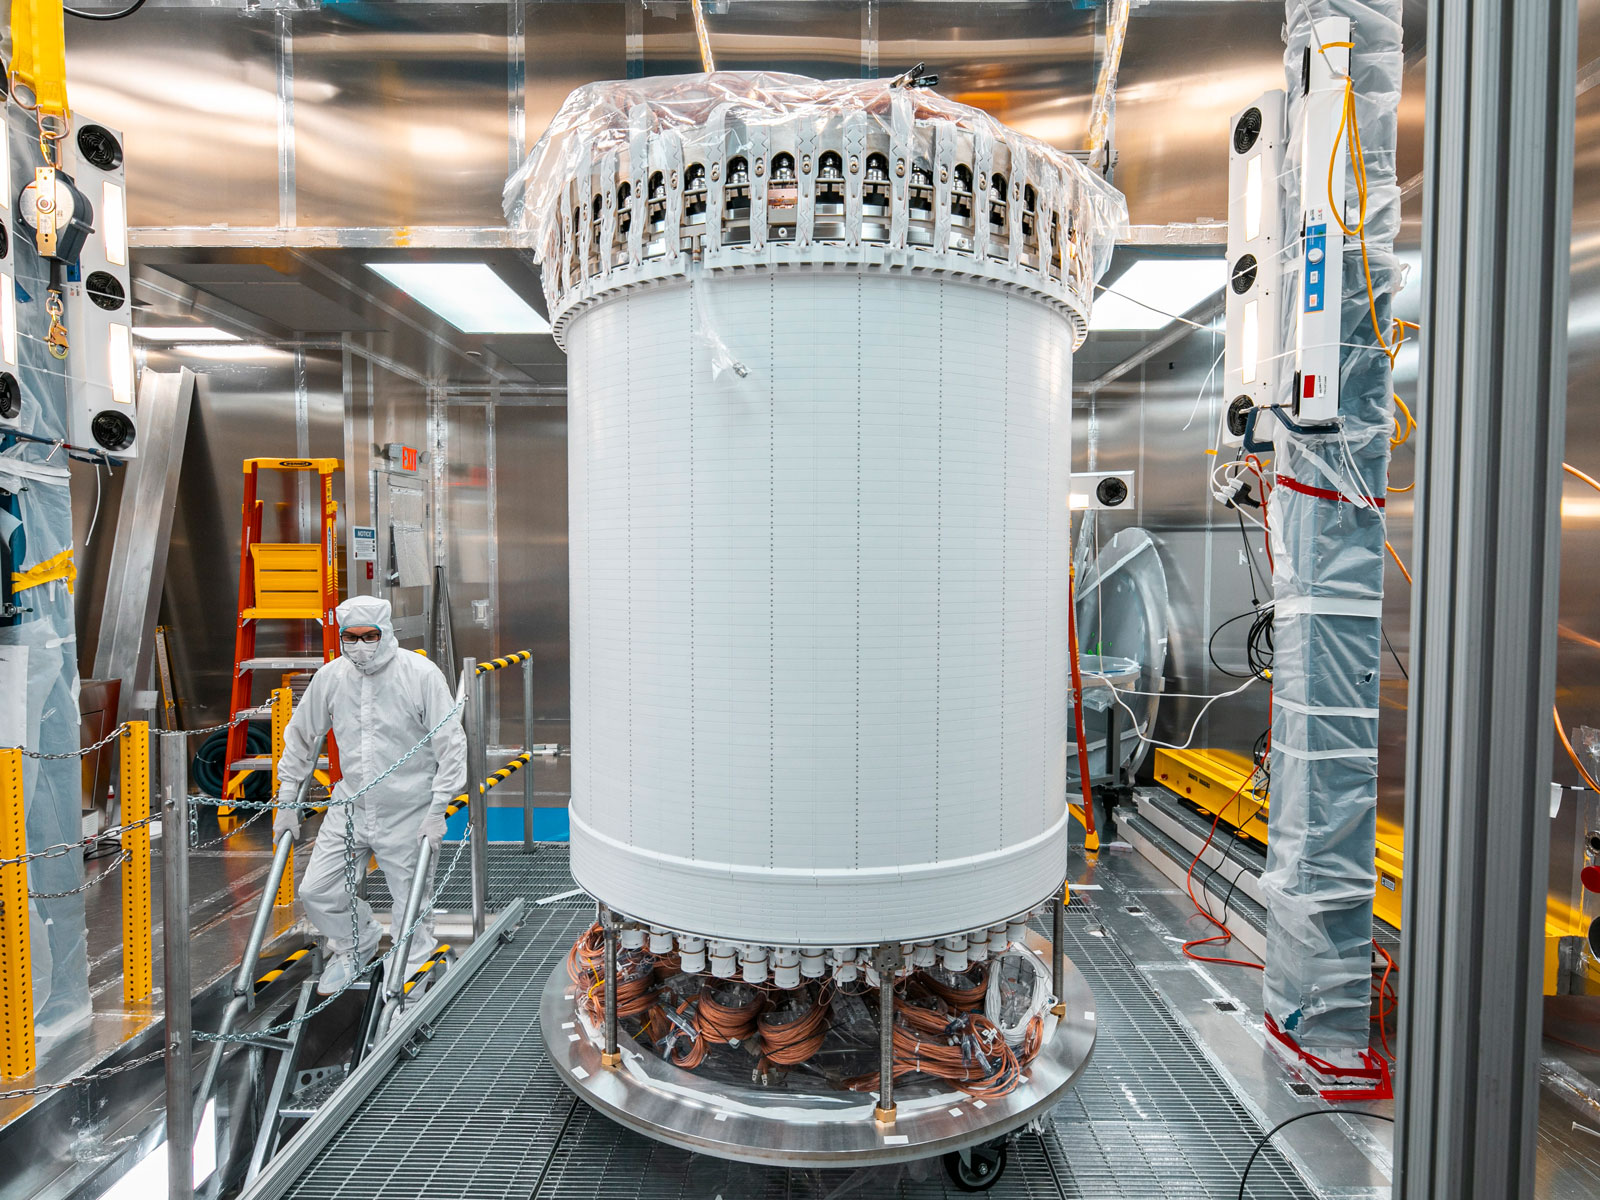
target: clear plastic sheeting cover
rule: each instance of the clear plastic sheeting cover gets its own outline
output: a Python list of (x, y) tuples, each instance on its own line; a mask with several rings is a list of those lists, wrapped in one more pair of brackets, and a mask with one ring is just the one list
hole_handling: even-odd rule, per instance
[[(1367, 176), (1365, 243), (1376, 304), (1370, 304), (1359, 236), (1346, 237), (1342, 295), (1340, 424), (1326, 433), (1278, 432), (1270, 516), (1275, 568), (1272, 778), (1267, 867), (1261, 881), (1269, 915), (1264, 997), (1267, 1010), (1303, 1047), (1347, 1064), (1370, 1045), (1370, 980), (1385, 539), (1384, 511), (1392, 422), (1392, 374), (1388, 357), (1374, 336), (1372, 308), (1388, 341), (1390, 294), (1404, 283), (1392, 245), (1400, 216), (1395, 157), (1402, 63), (1400, 0), (1290, 0), (1285, 63), (1290, 92), (1289, 129), (1297, 128), (1303, 104), (1300, 79), (1314, 19), (1345, 16), (1352, 22), (1351, 74)], [(1299, 138), (1290, 135), (1286, 181), (1292, 196), (1299, 194)], [(1284, 282), (1284, 296), (1298, 295), (1296, 257)], [(1347, 174), (1345, 195), (1353, 218), (1357, 205), (1356, 184)]]
[[(25, 679), (25, 697), (12, 693), (13, 713), (22, 715), (22, 730), (0, 732), (0, 742), (46, 753), (68, 754), (80, 749), (79, 686), (73, 595), (68, 581), (59, 579), (16, 592), (14, 602), (25, 611), (0, 621), (0, 656), (5, 660), (4, 687), (17, 689)], [(53, 446), (7, 438), (0, 427), (0, 536), (6, 543), (10, 569), (22, 572), (72, 552), (74, 546), (68, 469), (63, 455)], [(36, 1034), (40, 1051), (91, 1017), (84, 898), (79, 894), (29, 900)], [(69, 428), (66, 377), (44, 342), (49, 269), (27, 237), (12, 238), (18, 345), (18, 367), (25, 431), (40, 437), (65, 438)], [(81, 839), (83, 802), (80, 761), (24, 759), (25, 840), (34, 849)], [(83, 856), (70, 854), (30, 862), (27, 881), (32, 892), (68, 892), (84, 882)], [(37, 164), (34, 118), (11, 105), (11, 179), (29, 178)]]
[[(1076, 587), (1077, 625), (1084, 678), (1086, 739), (1092, 755), (1104, 745), (1108, 730), (1108, 710), (1117, 707), (1123, 768), (1137, 771), (1150, 747), (1140, 734), (1155, 729), (1168, 645), (1168, 591), (1165, 571), (1152, 535), (1140, 527), (1120, 529), (1079, 571)], [(1116, 676), (1112, 660), (1128, 661), (1137, 671), (1127, 682)], [(1112, 686), (1122, 689), (1119, 706), (1111, 686), (1095, 686), (1090, 674), (1112, 675)], [(1069, 782), (1077, 778), (1077, 760), (1069, 754)]]
[(857, 113), (867, 118), (868, 129), (893, 135), (897, 121), (946, 122), (965, 132), (986, 134), (997, 143), (1024, 150), (1029, 158), (1049, 163), (1065, 174), (1076, 190), (1074, 212), (1093, 255), (1091, 278), (1098, 279), (1109, 264), (1115, 241), (1128, 224), (1123, 194), (1073, 157), (1040, 140), (1018, 133), (984, 112), (925, 89), (892, 89), (887, 80), (823, 80), (776, 72), (719, 72), (588, 84), (572, 92), (521, 167), (506, 181), (503, 206), (509, 223), (543, 263), (554, 256), (561, 239), (561, 191), (583, 163), (600, 162), (610, 153), (626, 154), (635, 139), (657, 133), (698, 131), (717, 116), (726, 126), (817, 127)]

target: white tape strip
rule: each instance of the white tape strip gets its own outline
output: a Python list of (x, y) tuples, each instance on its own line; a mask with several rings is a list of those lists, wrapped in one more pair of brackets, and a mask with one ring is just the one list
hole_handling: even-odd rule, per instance
[(1362, 718), (1376, 720), (1380, 716), (1378, 708), (1308, 705), (1280, 696), (1274, 696), (1273, 703), (1277, 707), (1305, 716)]
[(1279, 598), (1275, 606), (1275, 615), (1280, 617), (1302, 615), (1369, 617), (1375, 619), (1382, 619), (1382, 599), (1374, 599), (1310, 596)]
[(1377, 759), (1377, 747), (1367, 748), (1334, 749), (1314, 751), (1305, 750), (1285, 744), (1281, 739), (1274, 738), (1272, 746), (1272, 750), (1301, 761), (1321, 761), (1343, 759)]

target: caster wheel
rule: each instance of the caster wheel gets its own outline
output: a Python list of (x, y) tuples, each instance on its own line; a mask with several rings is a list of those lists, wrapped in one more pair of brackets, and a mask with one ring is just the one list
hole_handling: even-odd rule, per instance
[(947, 1174), (960, 1192), (972, 1193), (988, 1191), (998, 1183), (1004, 1171), (1007, 1160), (1006, 1144), (1001, 1141), (975, 1146), (965, 1151), (946, 1154), (943, 1159)]

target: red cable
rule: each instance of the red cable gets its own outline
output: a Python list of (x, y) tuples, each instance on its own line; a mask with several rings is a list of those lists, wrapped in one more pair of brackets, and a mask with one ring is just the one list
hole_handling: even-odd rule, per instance
[(1182, 947), (1184, 955), (1196, 961), (1225, 965), (1233, 965), (1258, 970), (1265, 970), (1261, 964), (1235, 959), (1199, 955), (1193, 952), (1194, 947), (1221, 942), (1226, 943), (1232, 940), (1231, 930), (1200, 905), (1193, 892), (1192, 879), (1194, 870), (1211, 844), (1219, 825), (1222, 812), (1241, 795), (1254, 776), (1254, 770), (1242, 780), (1230, 799), (1217, 809), (1207, 837), (1193, 858), (1186, 874), (1186, 891), (1197, 913), (1218, 929), (1219, 933), (1208, 937), (1185, 942)]
[(1090, 781), (1088, 754), (1082, 700), (1082, 679), (1075, 616), (1075, 569), (1069, 567), (1068, 615), (1069, 619), (1069, 652), (1071, 679), (1074, 695), (1074, 718), (1086, 836), (1097, 838)]

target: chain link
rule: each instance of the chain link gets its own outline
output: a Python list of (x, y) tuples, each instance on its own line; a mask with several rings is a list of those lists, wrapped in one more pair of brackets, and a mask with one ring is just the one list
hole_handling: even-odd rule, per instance
[(47, 753), (29, 750), (23, 747), (8, 747), (12, 749), (18, 749), (24, 757), (46, 761), (57, 761), (83, 758), (96, 752), (125, 735), (129, 728), (128, 723), (121, 723), (112, 732), (91, 745), (77, 750), (59, 753)]
[(222, 723), (195, 729), (182, 729), (168, 730), (152, 726), (150, 732), (157, 737), (191, 737), (210, 734), (232, 728), (237, 725), (258, 719), (265, 720), (265, 715), (259, 713), (243, 712)]
[[(234, 837), (248, 828), (262, 816), (266, 810), (262, 809), (255, 812), (236, 827), (223, 833), (217, 837), (191, 846), (191, 851), (205, 851)], [(191, 812), (195, 811), (191, 807)]]
[(78, 841), (53, 845), (15, 857), (0, 859), (0, 866), (14, 865), (40, 859), (61, 857), (74, 851), (86, 851), (105, 841), (118, 840), (126, 833), (148, 826), (159, 819), (159, 814), (153, 814), (139, 820), (122, 825), (110, 827), (100, 833), (83, 838)]
[[(130, 724), (125, 722), (120, 724), (107, 735), (89, 746), (75, 750), (57, 753), (47, 753), (28, 749), (24, 747), (4, 747), (8, 749), (18, 749), (24, 757), (44, 761), (60, 761), (84, 758), (102, 749), (126, 735), (130, 729)], [(188, 737), (206, 735), (231, 728), (254, 719), (263, 719), (260, 714), (242, 713), (223, 723), (197, 729), (169, 730), (151, 727), (150, 732), (159, 737)]]
[(165, 1048), (103, 1070), (86, 1073), (58, 1083), (47, 1084), (25, 1089), (0, 1092), (0, 1101), (43, 1095), (81, 1084), (91, 1083), (144, 1066), (165, 1057)]
[(131, 858), (131, 851), (123, 849), (117, 854), (111, 863), (96, 874), (91, 876), (82, 884), (72, 889), (56, 892), (39, 892), (30, 890), (27, 895), (34, 899), (54, 899), (71, 897), (85, 892), (108, 878)]

